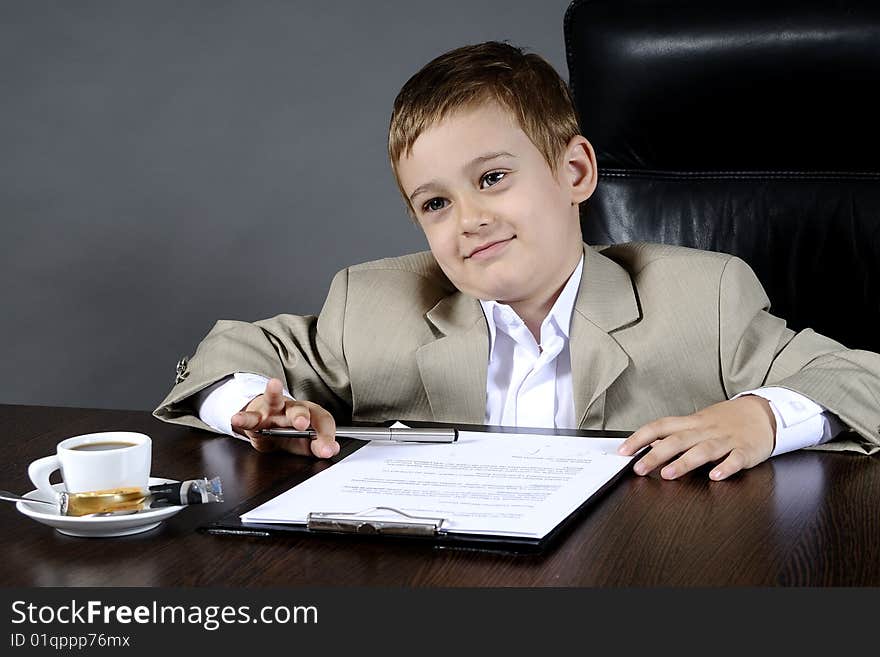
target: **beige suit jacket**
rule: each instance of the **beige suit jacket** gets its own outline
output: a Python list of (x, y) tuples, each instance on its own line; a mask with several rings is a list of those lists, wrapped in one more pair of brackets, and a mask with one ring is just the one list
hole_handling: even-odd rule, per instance
[[(775, 384), (799, 392), (838, 415), (854, 432), (823, 447), (874, 453), (880, 444), (880, 355), (851, 349), (808, 329), (796, 333), (769, 312), (769, 300), (751, 269), (737, 257), (673, 246), (633, 243), (601, 248), (586, 246), (584, 270), (571, 321), (570, 344), (576, 417), (580, 427), (630, 431), (661, 416), (689, 414), (749, 389)], [(244, 371), (281, 379), (296, 398), (317, 402), (332, 412), (339, 422), (402, 419), (484, 424), (489, 331), (478, 301), (454, 289), (429, 251), (352, 266), (336, 274), (320, 316), (281, 315), (254, 323), (220, 320), (200, 344), (175, 385), (153, 414), (161, 420), (207, 429), (192, 405), (192, 395), (230, 374)]]

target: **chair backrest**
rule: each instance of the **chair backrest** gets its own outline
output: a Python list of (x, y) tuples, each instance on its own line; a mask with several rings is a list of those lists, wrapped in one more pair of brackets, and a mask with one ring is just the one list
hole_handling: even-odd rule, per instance
[(564, 28), (570, 84), (583, 131), (596, 149), (600, 175), (597, 193), (581, 207), (585, 241), (596, 244), (642, 241), (664, 242), (735, 254), (750, 264), (766, 288), (774, 312), (796, 330), (809, 327), (852, 347), (880, 351), (880, 109), (875, 99), (880, 87), (880, 3), (866, 1), (692, 0), (574, 0), (566, 13)]

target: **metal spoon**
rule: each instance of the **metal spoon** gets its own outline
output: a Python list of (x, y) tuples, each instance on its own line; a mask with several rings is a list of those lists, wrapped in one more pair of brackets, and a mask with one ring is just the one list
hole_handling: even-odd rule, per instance
[(18, 495), (4, 490), (0, 490), (0, 500), (15, 502), (20, 501), (30, 503), (37, 503), (50, 505), (56, 508), (58, 507), (58, 502), (54, 501), (50, 502), (45, 500), (30, 498)]

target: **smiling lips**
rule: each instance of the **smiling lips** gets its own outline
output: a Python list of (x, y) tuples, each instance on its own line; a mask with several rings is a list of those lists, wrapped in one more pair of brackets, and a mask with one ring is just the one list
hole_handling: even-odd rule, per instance
[(469, 255), (465, 256), (465, 259), (480, 259), (489, 258), (495, 255), (503, 249), (509, 242), (516, 238), (515, 235), (510, 238), (488, 242), (474, 249)]

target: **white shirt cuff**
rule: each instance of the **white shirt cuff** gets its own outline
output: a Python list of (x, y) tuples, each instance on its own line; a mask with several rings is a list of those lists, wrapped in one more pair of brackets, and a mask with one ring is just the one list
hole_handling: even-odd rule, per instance
[[(246, 439), (243, 435), (236, 433), (231, 426), (231, 419), (233, 415), (240, 411), (253, 399), (264, 392), (269, 379), (260, 375), (248, 373), (236, 373), (231, 377), (221, 380), (201, 393), (201, 402), (198, 407), (198, 413), (201, 420), (220, 433), (239, 438)], [(285, 388), (282, 393), (288, 398), (294, 399)]]
[(782, 387), (765, 387), (740, 393), (731, 399), (750, 394), (764, 398), (769, 402), (776, 421), (776, 429), (775, 446), (770, 457), (780, 454), (828, 442), (846, 427), (830, 412), (826, 412), (823, 407), (801, 394)]

